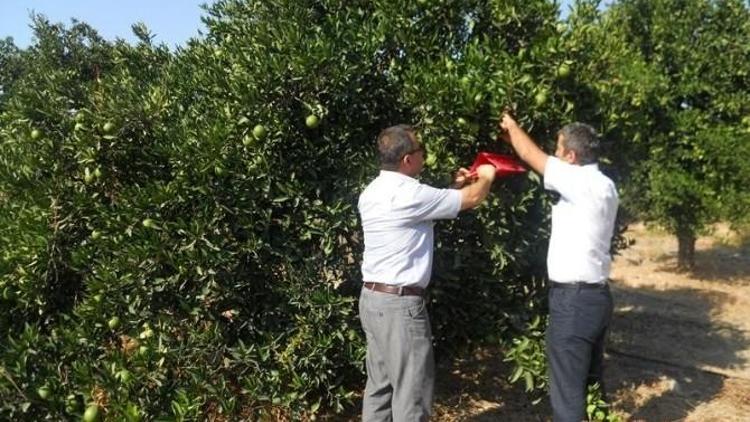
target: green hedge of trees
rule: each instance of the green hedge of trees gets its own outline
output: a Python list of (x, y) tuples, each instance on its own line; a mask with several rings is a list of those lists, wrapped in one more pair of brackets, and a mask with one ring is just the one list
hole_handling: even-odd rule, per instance
[[(656, 209), (637, 200), (664, 198), (658, 180), (676, 184), (674, 177), (652, 173), (684, 164), (683, 172), (696, 175), (694, 162), (713, 164), (722, 186), (748, 172), (733, 148), (747, 147), (747, 128), (735, 123), (750, 110), (730, 78), (716, 84), (735, 105), (716, 131), (707, 122), (687, 161), (668, 153), (674, 137), (663, 131), (681, 121), (667, 107), (675, 103), (674, 82), (635, 39), (637, 25), (622, 25), (630, 1), (601, 12), (594, 1), (580, 2), (564, 22), (552, 0), (484, 0), (218, 0), (206, 9), (207, 34), (174, 51), (153, 43), (148, 28), (134, 24), (137, 44), (104, 40), (87, 24), (75, 22), (68, 27), (34, 16), (35, 43), (24, 50), (0, 41), (0, 364), (0, 419), (27, 420), (84, 418), (118, 420), (306, 418), (347, 409), (363, 387), (363, 342), (356, 311), (362, 241), (356, 209), (357, 194), (378, 173), (373, 141), (383, 127), (404, 122), (417, 125), (429, 152), (423, 181), (446, 186), (454, 169), (468, 165), (479, 150), (505, 151), (495, 139), (498, 112), (512, 105), (526, 128), (551, 151), (555, 131), (566, 122), (582, 119), (598, 127), (607, 143), (604, 156), (607, 171), (635, 193), (633, 211)], [(438, 223), (431, 309), (438, 355), (443, 360), (480, 342), (503, 343), (516, 366), (512, 378), (525, 380), (530, 391), (545, 388), (544, 361), (537, 336), (523, 342), (526, 330), (538, 330), (543, 309), (549, 200), (533, 174), (497, 182), (487, 204), (457, 220)], [(746, 217), (747, 191), (734, 184), (733, 215)], [(714, 9), (748, 13), (740, 2), (709, 2)], [(682, 185), (689, 193), (704, 188), (700, 178)], [(664, 223), (659, 214), (642, 214)], [(715, 121), (699, 112), (700, 122)], [(746, 42), (737, 49), (747, 56)]]

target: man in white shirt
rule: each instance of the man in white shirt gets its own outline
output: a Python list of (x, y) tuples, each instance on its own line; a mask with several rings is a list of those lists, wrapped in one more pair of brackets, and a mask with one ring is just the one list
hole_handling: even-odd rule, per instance
[(560, 194), (560, 199), (552, 208), (552, 227), (547, 262), (550, 282), (549, 299), (550, 323), (545, 336), (550, 377), (550, 396), (554, 422), (579, 422), (586, 419), (585, 412), (587, 385), (597, 382), (602, 385), (602, 367), (604, 344), (613, 309), (613, 303), (608, 284), (611, 260), (610, 249), (618, 205), (618, 195), (614, 183), (599, 171), (597, 164), (599, 140), (595, 130), (589, 125), (578, 123), (568, 124), (558, 132), (555, 156), (547, 156), (509, 114), (505, 113), (500, 123), (504, 138), (532, 169), (543, 176), (545, 187)]
[(363, 227), (365, 247), (362, 264), (363, 286), (359, 303), (360, 318), (367, 342), (366, 368), (368, 377), (363, 399), (363, 422), (381, 421), (410, 422), (428, 420), (431, 413), (434, 379), (434, 364), (431, 327), (426, 308), (424, 292), (430, 281), (433, 253), (433, 220), (457, 218), (459, 211), (476, 207), (487, 195), (495, 175), (495, 168), (490, 165), (479, 166), (474, 177), (465, 168), (458, 171), (452, 189), (438, 189), (420, 183), (415, 179), (423, 169), (425, 151), (412, 127), (400, 125), (382, 130), (377, 140), (381, 169), (379, 176), (372, 181), (360, 195), (358, 207)]

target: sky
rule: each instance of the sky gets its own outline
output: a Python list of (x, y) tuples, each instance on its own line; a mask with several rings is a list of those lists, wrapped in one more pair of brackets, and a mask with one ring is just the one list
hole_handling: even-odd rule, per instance
[[(32, 42), (32, 32), (30, 28), (30, 16), (32, 12), (43, 14), (53, 23), (63, 22), (68, 27), (72, 17), (91, 25), (100, 35), (109, 40), (120, 38), (130, 42), (136, 41), (130, 26), (137, 22), (144, 22), (154, 36), (154, 42), (158, 44), (164, 43), (173, 49), (178, 45), (182, 45), (191, 38), (199, 35), (199, 30), (206, 31), (200, 19), (204, 12), (200, 5), (213, 0), (123, 0), (119, 1), (105, 0), (0, 0), (0, 40), (10, 36), (18, 47), (25, 48)], [(564, 17), (567, 13), (571, 0), (561, 0), (561, 9)]]
[(106, 0), (0, 0), (0, 40), (10, 36), (18, 47), (25, 48), (31, 43), (33, 34), (29, 26), (31, 22), (30, 15), (33, 12), (45, 15), (53, 23), (63, 22), (68, 27), (73, 17), (90, 25), (103, 37), (109, 40), (120, 38), (130, 42), (138, 41), (131, 31), (131, 25), (138, 22), (144, 22), (154, 36), (154, 42), (158, 44), (164, 43), (173, 49), (176, 45), (183, 45), (188, 39), (198, 36), (199, 29), (206, 32), (200, 17), (205, 14), (200, 5), (212, 0), (122, 0), (118, 1)]

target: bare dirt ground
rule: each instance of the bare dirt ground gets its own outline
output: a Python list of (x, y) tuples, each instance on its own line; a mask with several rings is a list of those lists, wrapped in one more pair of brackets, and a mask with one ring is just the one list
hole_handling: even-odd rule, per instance
[[(712, 235), (701, 237), (696, 244), (696, 269), (690, 273), (676, 270), (676, 239), (663, 233), (634, 224), (626, 235), (636, 242), (615, 259), (612, 275), (613, 293), (616, 306), (608, 347), (606, 377), (613, 408), (627, 421), (750, 421), (750, 239), (729, 231), (726, 226), (718, 226)], [(519, 385), (509, 386), (506, 380), (508, 372), (499, 350), (483, 349), (471, 356), (439, 366), (435, 421), (548, 421), (550, 412), (547, 400), (533, 406)]]

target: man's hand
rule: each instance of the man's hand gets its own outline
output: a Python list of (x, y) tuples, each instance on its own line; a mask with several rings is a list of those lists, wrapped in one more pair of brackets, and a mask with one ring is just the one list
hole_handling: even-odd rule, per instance
[(494, 166), (489, 164), (480, 165), (476, 170), (476, 176), (477, 178), (475, 182), (461, 189), (462, 198), (461, 209), (462, 210), (473, 208), (480, 204), (486, 197), (494, 180), (496, 171)]
[(504, 110), (498, 126), (503, 140), (509, 143), (521, 159), (525, 162), (536, 172), (543, 175), (548, 157), (548, 155), (542, 151), (524, 130), (519, 126), (517, 122), (511, 114), (509, 110)]
[(453, 182), (451, 187), (455, 189), (460, 189), (464, 186), (474, 183), (477, 179), (477, 175), (472, 173), (468, 169), (464, 168), (459, 168), (457, 172), (455, 173)]
[(498, 125), (500, 132), (500, 137), (506, 142), (511, 143), (511, 131), (515, 131), (519, 128), (518, 124), (514, 118), (513, 118), (508, 110), (505, 110), (502, 115)]

